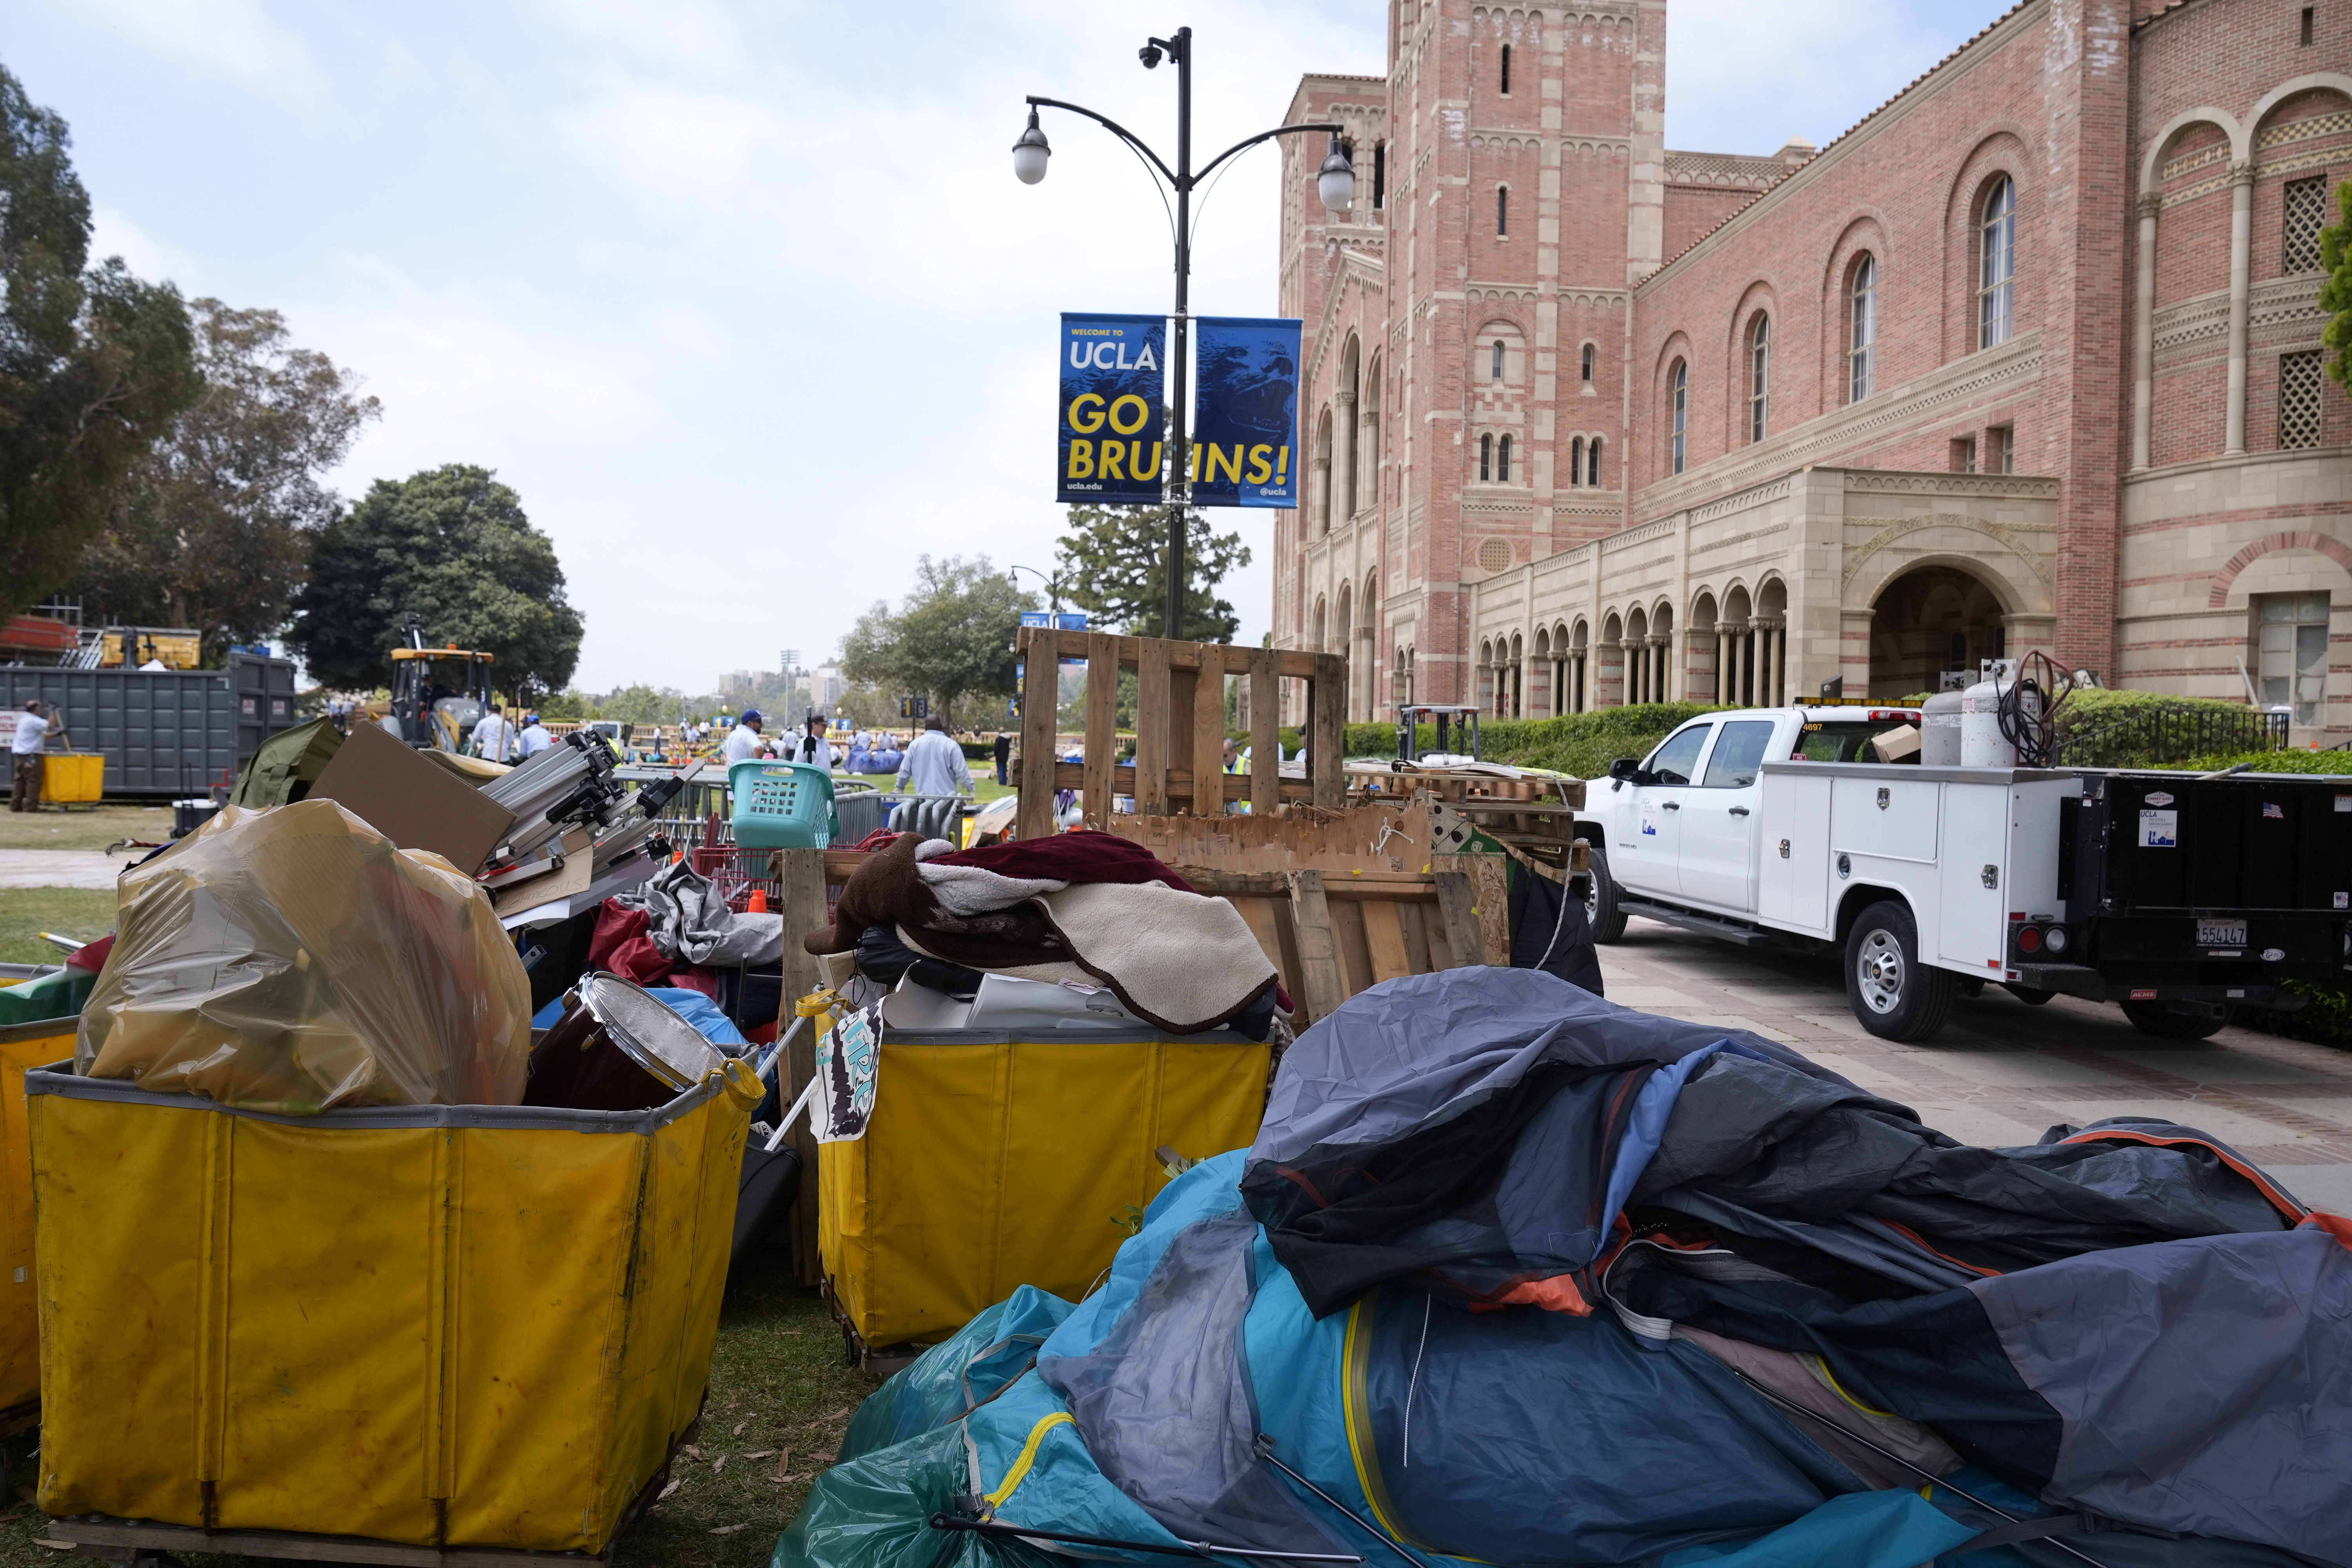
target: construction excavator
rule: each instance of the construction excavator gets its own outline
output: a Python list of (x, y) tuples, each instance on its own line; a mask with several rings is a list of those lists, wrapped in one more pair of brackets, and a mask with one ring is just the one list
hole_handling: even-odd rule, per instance
[(396, 736), (417, 748), (457, 753), (489, 705), (491, 653), (461, 649), (454, 643), (439, 648), (427, 647), (420, 616), (410, 615), (404, 628), (406, 645), (391, 650), (394, 672), (390, 713), (384, 723)]

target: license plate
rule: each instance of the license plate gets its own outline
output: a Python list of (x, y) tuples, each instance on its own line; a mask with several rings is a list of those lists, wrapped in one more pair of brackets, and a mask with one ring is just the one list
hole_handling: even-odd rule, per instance
[(2247, 940), (2247, 924), (2243, 921), (2200, 920), (2197, 923), (2197, 943), (2204, 947), (2242, 947)]

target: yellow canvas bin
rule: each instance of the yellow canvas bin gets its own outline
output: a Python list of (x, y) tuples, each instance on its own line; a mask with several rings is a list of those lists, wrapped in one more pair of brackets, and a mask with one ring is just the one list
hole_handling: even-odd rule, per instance
[(34, 1206), (25, 1082), (27, 1070), (71, 1059), (79, 1020), (71, 1016), (0, 1027), (0, 1428), (6, 1428), (31, 1415), (39, 1399), (39, 1379), (37, 1292), (34, 1276)]
[(45, 754), (40, 798), (44, 804), (68, 805), (96, 805), (101, 801), (104, 757), (102, 753), (52, 752)]
[(44, 1421), (37, 1500), (52, 1516), (103, 1514), (215, 1531), (295, 1531), (427, 1546), (601, 1552), (697, 1417), (713, 1351), (744, 1139), (761, 1086), (741, 1063), (644, 1113), (478, 1107), (383, 1108), (282, 1117), (47, 1070), (26, 1076), (37, 1217)]
[(819, 1248), (838, 1310), (868, 1348), (944, 1337), (1024, 1283), (1077, 1300), (1088, 1290), (1127, 1236), (1130, 1207), (1142, 1207), (1169, 1180), (1154, 1151), (1164, 1145), (1195, 1160), (1251, 1143), (1262, 1120), (1271, 1048), (1223, 1031), (1175, 1042), (1131, 1033), (1039, 1040), (998, 1031), (884, 1032), (873, 1111), (863, 1138), (819, 1145)]

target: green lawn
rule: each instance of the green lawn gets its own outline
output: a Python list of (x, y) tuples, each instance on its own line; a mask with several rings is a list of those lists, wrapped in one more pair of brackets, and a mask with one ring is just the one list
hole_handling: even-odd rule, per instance
[(43, 930), (94, 940), (114, 928), (116, 895), (111, 889), (0, 889), (0, 963), (44, 963), (59, 962), (62, 951), (38, 939)]
[[(682, 1484), (622, 1536), (614, 1554), (615, 1568), (758, 1568), (768, 1562), (778, 1536), (804, 1499), (811, 1480), (836, 1453), (851, 1411), (878, 1384), (874, 1378), (845, 1366), (841, 1337), (814, 1292), (793, 1285), (788, 1268), (748, 1265), (738, 1270), (725, 1300), (698, 1455), (683, 1454), (671, 1477)], [(35, 1433), (5, 1440), (8, 1482), (17, 1489), (15, 1505), (0, 1517), (0, 1568), (27, 1568), (56, 1562), (60, 1555), (33, 1543), (46, 1533), (47, 1517), (30, 1505)], [(192, 1554), (186, 1561), (201, 1568), (276, 1564), (283, 1560)], [(777, 1480), (779, 1461), (789, 1459), (784, 1479)]]
[(92, 808), (50, 809), (34, 814), (0, 813), (0, 848), (32, 849), (100, 849), (125, 837), (155, 842), (168, 841), (173, 816), (169, 807), (106, 803)]

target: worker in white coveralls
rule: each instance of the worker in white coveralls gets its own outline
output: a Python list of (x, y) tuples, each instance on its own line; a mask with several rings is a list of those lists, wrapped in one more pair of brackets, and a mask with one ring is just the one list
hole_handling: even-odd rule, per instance
[(722, 754), (724, 762), (730, 766), (737, 762), (752, 758), (759, 754), (762, 743), (761, 730), (764, 722), (762, 714), (755, 708), (745, 710), (735, 728), (730, 732), (723, 744)]

